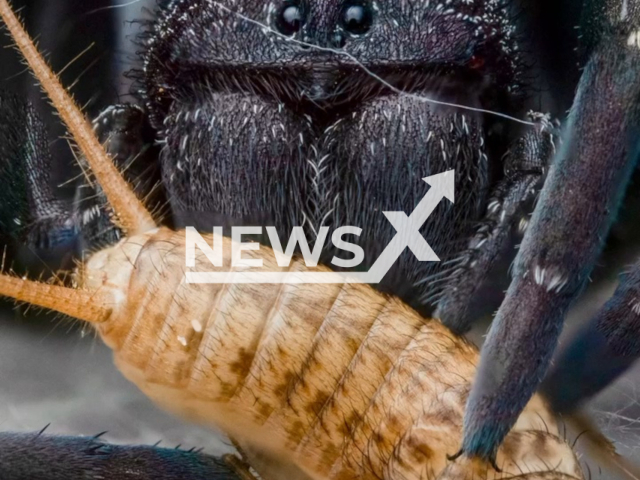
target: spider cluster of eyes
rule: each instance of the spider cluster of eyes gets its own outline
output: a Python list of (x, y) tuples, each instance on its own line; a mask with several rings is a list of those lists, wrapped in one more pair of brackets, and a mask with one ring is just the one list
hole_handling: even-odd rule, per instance
[[(374, 20), (374, 7), (370, 1), (366, 0), (349, 0), (342, 5), (339, 17), (340, 23), (337, 29), (352, 35), (360, 35), (368, 32), (372, 25)], [(307, 21), (309, 10), (307, 3), (303, 0), (285, 0), (275, 11), (273, 17), (274, 25), (279, 32), (285, 35), (293, 35), (301, 30)]]

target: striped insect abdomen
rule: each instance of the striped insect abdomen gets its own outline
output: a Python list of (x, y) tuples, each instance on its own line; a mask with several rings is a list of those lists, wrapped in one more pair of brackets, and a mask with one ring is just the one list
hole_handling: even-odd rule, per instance
[[(455, 453), (459, 446), (464, 405), (477, 362), (477, 350), (434, 320), (425, 319), (394, 297), (384, 295), (363, 284), (189, 284), (185, 282), (185, 233), (161, 229), (133, 237), (92, 257), (82, 273), (88, 288), (111, 289), (116, 300), (110, 319), (97, 327), (108, 345), (113, 348), (118, 368), (156, 402), (179, 415), (222, 428), (247, 452), (254, 465), (263, 465), (262, 473), (279, 478), (284, 464), (295, 464), (304, 474), (299, 478), (420, 478), (426, 474), (435, 476), (446, 467), (446, 453)], [(555, 442), (553, 420), (537, 397), (514, 430), (550, 431), (543, 443)], [(262, 257), (265, 271), (281, 271), (265, 247), (260, 251), (243, 252), (244, 257)], [(197, 253), (195, 272), (216, 270), (202, 253)], [(296, 259), (289, 268), (291, 272), (308, 270)], [(224, 239), (224, 252), (231, 253), (230, 240)], [(224, 270), (234, 274), (226, 254)], [(516, 461), (501, 453), (499, 461)], [(265, 457), (278, 462), (260, 461)]]

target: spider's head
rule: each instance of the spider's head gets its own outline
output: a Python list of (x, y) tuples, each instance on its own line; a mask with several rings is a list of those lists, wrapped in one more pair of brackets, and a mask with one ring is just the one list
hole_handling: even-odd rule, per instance
[[(451, 258), (463, 248), (473, 223), (483, 209), (490, 178), (488, 160), (492, 146), (499, 143), (486, 134), (492, 127), (483, 113), (453, 105), (504, 111), (514, 107), (520, 92), (521, 69), (514, 25), (502, 0), (444, 0), (442, 4), (424, 0), (197, 0), (178, 0), (165, 5), (151, 30), (144, 58), (141, 92), (163, 147), (161, 162), (176, 224), (211, 231), (211, 226), (274, 225), (287, 242), (294, 226), (304, 226), (313, 239), (323, 225), (332, 229), (349, 224), (363, 229), (359, 241), (367, 257), (363, 269), (369, 267), (396, 233), (382, 211), (412, 211), (427, 192), (421, 178), (455, 168), (457, 204), (440, 206), (421, 232), (443, 261)], [(426, 280), (438, 266), (418, 261), (407, 252), (387, 279), (390, 290), (406, 299), (430, 295)], [(326, 248), (320, 261), (328, 263), (335, 252)]]
[(373, 96), (390, 93), (394, 88), (440, 100), (475, 107), (493, 107), (497, 99), (511, 101), (521, 93), (521, 60), (515, 33), (515, 26), (504, 0), (450, 0), (441, 2), (417, 0), (390, 1), (366, 0), (274, 0), (270, 1), (180, 0), (171, 2), (164, 8), (150, 38), (150, 47), (145, 54), (145, 76), (144, 93), (157, 119), (167, 104), (178, 99), (190, 98), (204, 87), (216, 91), (257, 93), (266, 98), (297, 108), (343, 109)]

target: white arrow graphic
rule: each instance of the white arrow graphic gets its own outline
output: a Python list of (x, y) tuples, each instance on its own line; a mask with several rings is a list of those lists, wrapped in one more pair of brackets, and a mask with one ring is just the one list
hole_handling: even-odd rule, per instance
[(406, 247), (410, 248), (419, 261), (426, 261), (439, 262), (439, 258), (431, 248), (419, 231), (440, 202), (444, 196), (453, 203), (455, 202), (455, 177), (453, 169), (439, 174), (423, 178), (425, 182), (431, 186), (428, 192), (418, 204), (409, 217), (403, 212), (383, 212), (391, 224), (396, 228), (397, 232), (392, 240), (372, 266), (368, 272), (361, 274), (357, 273), (353, 276), (360, 277), (366, 283), (379, 283), (391, 268)]
[(379, 283), (385, 276), (402, 253), (408, 247), (419, 261), (441, 261), (420, 233), (420, 229), (441, 201), (446, 198), (453, 203), (455, 202), (455, 173), (453, 169), (442, 173), (423, 178), (431, 187), (409, 216), (404, 212), (382, 212), (397, 231), (396, 235), (367, 272), (260, 272), (244, 271), (222, 272), (186, 272), (186, 283), (295, 283), (299, 284), (322, 283)]

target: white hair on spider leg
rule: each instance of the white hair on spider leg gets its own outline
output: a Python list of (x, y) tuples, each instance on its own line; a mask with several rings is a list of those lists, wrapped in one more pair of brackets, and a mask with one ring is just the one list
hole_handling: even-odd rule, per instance
[(534, 267), (534, 280), (537, 285), (545, 286), (548, 292), (555, 291), (553, 292), (559, 293), (567, 284), (569, 280), (567, 276), (554, 270), (556, 269), (545, 268), (538, 265)]
[(628, 15), (628, 0), (623, 0), (622, 3), (620, 15), (620, 20), (625, 21)]
[(627, 46), (632, 47), (634, 47), (640, 49), (640, 30), (636, 30), (632, 31), (627, 40)]

